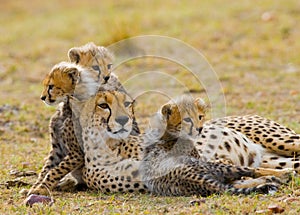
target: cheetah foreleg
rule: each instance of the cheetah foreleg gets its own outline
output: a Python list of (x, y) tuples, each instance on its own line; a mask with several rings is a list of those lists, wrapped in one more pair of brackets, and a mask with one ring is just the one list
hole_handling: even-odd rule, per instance
[(48, 194), (48, 190), (46, 189), (47, 187), (50, 191), (54, 189), (54, 188), (64, 176), (73, 170), (77, 168), (80, 168), (84, 163), (82, 154), (73, 153), (72, 155), (67, 155), (63, 160), (58, 166), (52, 169), (47, 173), (42, 182), (38, 184), (33, 186), (30, 190), (28, 194), (29, 195), (31, 194), (46, 195)]

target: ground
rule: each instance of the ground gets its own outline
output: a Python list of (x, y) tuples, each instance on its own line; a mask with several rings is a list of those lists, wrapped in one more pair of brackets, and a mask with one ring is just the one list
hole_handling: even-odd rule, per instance
[[(216, 72), (222, 86), (226, 101), (226, 115), (257, 114), (270, 118), (300, 132), (300, 92), (299, 88), (300, 68), (300, 4), (298, 0), (282, 1), (223, 1), (219, 0), (201, 1), (151, 1), (147, 2), (135, 1), (36, 1), (10, 1), (6, 0), (1, 2), (0, 25), (0, 83), (1, 87), (0, 96), (0, 184), (14, 178), (9, 174), (11, 170), (25, 171), (32, 170), (37, 172), (41, 170), (44, 158), (49, 150), (48, 124), (50, 116), (54, 113), (54, 109), (44, 105), (39, 99), (42, 88), (41, 80), (54, 64), (67, 59), (67, 52), (71, 47), (82, 45), (90, 41), (107, 46), (122, 39), (134, 36), (154, 34), (173, 37), (183, 41), (202, 52)], [(242, 197), (224, 195), (207, 198), (189, 197), (157, 197), (148, 195), (124, 194), (107, 195), (93, 192), (63, 193), (53, 192), (55, 203), (50, 207), (37, 205), (32, 208), (25, 207), (22, 203), (24, 198), (19, 192), (22, 188), (15, 187), (7, 188), (1, 184), (0, 197), (0, 214), (57, 214), (81, 213), (86, 214), (189, 214), (193, 213), (214, 214), (251, 214), (263, 211), (274, 205), (282, 208), (286, 214), (299, 214), (300, 178), (294, 178), (292, 182), (284, 187), (273, 196), (253, 195)], [(115, 71), (123, 82), (139, 71), (157, 70), (166, 72), (184, 83), (196, 95), (206, 96), (202, 87), (192, 78), (190, 73), (177, 65), (160, 59), (141, 59), (127, 63)], [(141, 123), (146, 122), (149, 114), (154, 112), (165, 101), (155, 96), (142, 96), (138, 102), (136, 113)], [(155, 79), (155, 83), (179, 94), (184, 92), (183, 88)], [(24, 181), (35, 180), (27, 176)]]

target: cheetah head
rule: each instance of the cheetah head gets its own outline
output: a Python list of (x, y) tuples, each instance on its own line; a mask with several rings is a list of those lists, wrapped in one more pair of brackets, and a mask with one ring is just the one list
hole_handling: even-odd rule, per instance
[(56, 105), (61, 102), (65, 102), (68, 96), (73, 94), (77, 82), (79, 77), (79, 71), (80, 69), (75, 64), (71, 64), (66, 62), (62, 62), (58, 64), (57, 64), (52, 68), (51, 72), (47, 75), (43, 81), (43, 90), (40, 98), (44, 102), (49, 105)]
[[(130, 133), (132, 129), (133, 113), (133, 100), (126, 94), (121, 92), (115, 91), (101, 91), (101, 89), (91, 101), (90, 104), (91, 106), (85, 111), (88, 111), (90, 115), (88, 120), (88, 124), (97, 129), (104, 129), (110, 138), (117, 139), (123, 139), (127, 137)], [(81, 114), (83, 115), (86, 113), (82, 112)]]
[(109, 79), (111, 74), (112, 66), (113, 56), (105, 47), (101, 46), (97, 46), (93, 43), (91, 42), (79, 47), (74, 47), (69, 50), (68, 55), (70, 61), (76, 64), (93, 69), (93, 70), (98, 72), (98, 76), (100, 84), (106, 84)]
[(86, 100), (92, 96), (94, 96), (98, 90), (100, 84), (98, 82), (97, 73), (88, 69), (82, 67), (73, 63), (67, 62), (60, 62), (54, 66), (50, 72), (43, 81), (43, 90), (40, 98), (48, 105), (56, 105), (61, 102), (66, 102), (67, 98), (73, 96), (80, 100)]
[(182, 134), (187, 135), (194, 137), (198, 135), (201, 131), (203, 126), (205, 115), (207, 108), (207, 106), (204, 101), (200, 98), (194, 99), (187, 96), (183, 96), (173, 101), (171, 101), (161, 107), (160, 111), (163, 118), (166, 123), (166, 131), (177, 136)]

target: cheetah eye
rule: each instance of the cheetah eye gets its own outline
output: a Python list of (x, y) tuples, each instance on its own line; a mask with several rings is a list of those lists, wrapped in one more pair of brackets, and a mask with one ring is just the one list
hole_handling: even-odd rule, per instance
[(203, 119), (203, 115), (199, 115), (199, 120), (202, 120)]
[(187, 117), (187, 118), (182, 119), (186, 122), (192, 122), (191, 118)]
[(112, 68), (112, 64), (108, 64), (107, 67), (108, 71), (109, 70)]
[(55, 85), (48, 85), (49, 90), (52, 90), (54, 86)]
[(108, 104), (104, 103), (100, 103), (102, 104), (98, 104), (99, 107), (103, 109), (108, 109), (109, 108)]
[(93, 69), (100, 72), (100, 67), (97, 65), (92, 66)]
[(124, 106), (127, 107), (131, 105), (133, 103), (131, 102), (126, 101), (125, 103), (124, 101)]

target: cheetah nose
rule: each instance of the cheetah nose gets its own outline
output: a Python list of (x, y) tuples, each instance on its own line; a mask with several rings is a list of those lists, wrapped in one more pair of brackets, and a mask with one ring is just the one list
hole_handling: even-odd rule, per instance
[(196, 128), (196, 129), (199, 133), (200, 134), (203, 128), (204, 127), (198, 127), (200, 128)]
[(123, 126), (128, 122), (129, 118), (130, 117), (124, 116), (120, 116), (118, 117), (114, 120)]
[(104, 79), (106, 83), (109, 79), (111, 77), (109, 76), (105, 76)]
[(44, 101), (45, 101), (46, 97), (47, 96), (41, 96), (40, 99)]

